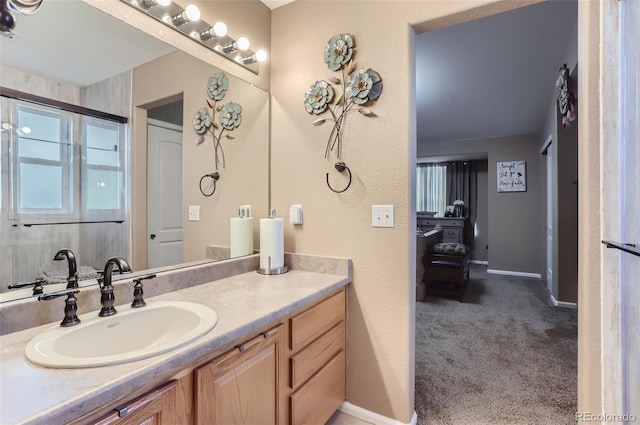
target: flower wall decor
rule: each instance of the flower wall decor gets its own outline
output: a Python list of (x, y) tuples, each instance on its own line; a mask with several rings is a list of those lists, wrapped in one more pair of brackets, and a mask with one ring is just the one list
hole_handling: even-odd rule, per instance
[[(210, 196), (215, 193), (217, 182), (220, 177), (218, 170), (220, 163), (225, 169), (225, 157), (221, 142), (225, 131), (233, 131), (239, 127), (242, 121), (242, 107), (239, 103), (229, 102), (223, 105), (216, 104), (224, 98), (229, 87), (229, 80), (223, 72), (218, 72), (209, 78), (207, 88), (207, 106), (199, 108), (193, 116), (192, 125), (198, 137), (196, 141), (199, 144), (203, 143), (207, 134), (211, 135), (214, 145), (214, 149), (215, 171), (209, 174), (204, 175), (200, 180), (200, 191), (205, 196)], [(203, 189), (203, 182), (205, 178), (211, 178), (213, 181), (213, 191), (207, 194)], [(232, 134), (227, 133), (225, 137), (231, 140), (235, 138)], [(215, 122), (216, 113), (218, 113), (219, 124)]]
[(332, 191), (339, 193), (346, 191), (351, 183), (351, 171), (341, 159), (344, 123), (348, 113), (356, 111), (365, 116), (374, 116), (373, 112), (368, 108), (364, 106), (378, 99), (382, 90), (382, 80), (377, 72), (369, 68), (356, 69), (353, 57), (355, 53), (354, 40), (350, 34), (338, 34), (331, 37), (324, 51), (324, 60), (330, 71), (340, 72), (339, 77), (329, 75), (328, 80), (319, 80), (312, 84), (305, 92), (304, 107), (309, 114), (318, 115), (329, 112), (330, 118), (316, 118), (311, 124), (321, 125), (328, 121), (333, 123), (325, 151), (325, 158), (329, 157), (330, 152), (334, 152), (338, 161), (334, 166), (340, 173), (346, 169), (349, 173), (349, 184), (342, 190), (334, 190), (329, 183), (329, 176), (327, 172), (327, 184)]
[(575, 99), (572, 92), (569, 89), (569, 70), (565, 63), (559, 70), (560, 74), (556, 82), (556, 88), (558, 89), (559, 93), (557, 100), (559, 110), (562, 116), (562, 124), (563, 128), (568, 128), (575, 119), (576, 118), (575, 111)]

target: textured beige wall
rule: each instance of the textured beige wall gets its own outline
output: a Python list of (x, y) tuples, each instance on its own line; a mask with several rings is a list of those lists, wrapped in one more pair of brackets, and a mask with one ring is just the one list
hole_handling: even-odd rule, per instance
[[(414, 335), (415, 261), (414, 181), (415, 152), (413, 36), (412, 24), (420, 23), (421, 32), (514, 7), (525, 2), (504, 2), (486, 7), (479, 1), (467, 2), (425, 1), (421, 2), (385, 1), (372, 2), (346, 1), (335, 3), (315, 1), (299, 1), (272, 11), (272, 204), (283, 216), (291, 203), (304, 204), (305, 222), (300, 228), (285, 224), (285, 250), (309, 254), (345, 256), (354, 259), (354, 281), (349, 290), (348, 399), (354, 404), (406, 423), (410, 421), (414, 406)], [(338, 33), (353, 34), (357, 47), (356, 62), (359, 67), (370, 67), (379, 72), (385, 85), (381, 97), (371, 108), (377, 116), (372, 118), (352, 114), (345, 129), (343, 159), (355, 174), (352, 186), (347, 192), (337, 195), (325, 187), (325, 173), (329, 172), (334, 182), (340, 181), (332, 167), (334, 157), (326, 161), (323, 156), (330, 127), (310, 125), (314, 118), (306, 113), (303, 106), (304, 92), (311, 83), (330, 74), (323, 60), (323, 51), (329, 38)], [(396, 228), (384, 229), (371, 227), (371, 204), (395, 204)]]

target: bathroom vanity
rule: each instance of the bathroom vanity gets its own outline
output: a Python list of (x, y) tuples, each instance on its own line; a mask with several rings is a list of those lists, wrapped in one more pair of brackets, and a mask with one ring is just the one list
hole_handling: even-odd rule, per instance
[[(183, 278), (194, 281), (210, 279), (185, 288), (147, 297), (147, 302), (177, 300), (201, 303), (214, 309), (218, 315), (218, 322), (213, 330), (193, 342), (168, 353), (130, 363), (81, 369), (52, 369), (34, 366), (24, 359), (24, 349), (29, 340), (57, 323), (19, 330), (1, 337), (2, 403), (1, 424), (143, 424), (279, 424), (324, 423), (346, 398), (346, 286), (351, 280), (351, 261), (344, 259), (332, 259), (293, 255), (286, 258), (291, 270), (284, 275), (261, 275), (250, 269), (257, 265), (257, 256), (224, 261), (175, 272), (155, 286), (168, 288)], [(116, 305), (132, 301), (123, 295), (116, 294)], [(130, 288), (126, 281), (117, 283), (128, 294)], [(151, 291), (154, 285), (150, 283), (145, 286)], [(198, 273), (208, 277), (194, 278)]]

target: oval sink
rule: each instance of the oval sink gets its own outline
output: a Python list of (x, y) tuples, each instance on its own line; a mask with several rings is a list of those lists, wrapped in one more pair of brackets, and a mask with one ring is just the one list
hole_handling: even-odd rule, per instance
[(217, 315), (214, 310), (201, 304), (177, 301), (170, 302), (150, 302), (145, 307), (133, 309), (128, 306), (117, 306), (118, 314), (106, 318), (98, 317), (96, 312), (80, 315), (81, 324), (67, 328), (59, 327), (53, 328), (38, 335), (29, 342), (25, 350), (26, 359), (37, 365), (56, 368), (81, 368), (125, 363), (146, 358), (170, 351), (184, 345), (209, 332), (217, 324)]

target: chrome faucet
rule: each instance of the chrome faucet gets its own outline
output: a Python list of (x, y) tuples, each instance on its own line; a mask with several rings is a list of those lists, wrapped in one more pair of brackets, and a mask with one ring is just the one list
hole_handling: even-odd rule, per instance
[(100, 285), (101, 295), (101, 309), (99, 313), (99, 317), (107, 317), (116, 314), (117, 312), (114, 306), (115, 301), (115, 297), (113, 293), (114, 289), (112, 285), (112, 270), (114, 265), (116, 266), (120, 273), (129, 272), (131, 271), (130, 265), (122, 257), (113, 257), (108, 259), (105, 265), (102, 278), (97, 279)]
[(58, 261), (63, 260), (66, 258), (68, 262), (68, 267), (69, 271), (67, 281), (67, 289), (73, 289), (78, 288), (78, 283), (77, 270), (76, 259), (74, 254), (71, 250), (67, 249), (60, 249), (55, 255), (53, 259), (54, 261)]

